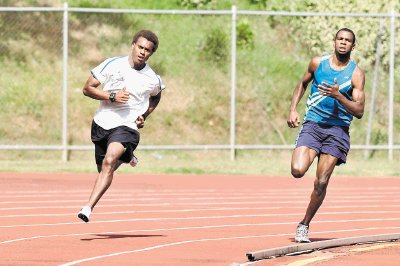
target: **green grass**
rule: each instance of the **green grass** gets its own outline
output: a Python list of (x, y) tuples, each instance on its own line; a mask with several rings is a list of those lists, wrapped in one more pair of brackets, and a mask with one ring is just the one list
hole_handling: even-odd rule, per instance
[[(136, 154), (139, 158), (139, 163), (137, 167), (133, 168), (127, 165), (122, 165), (116, 173), (148, 174), (194, 174), (198, 175), (207, 174), (234, 175), (290, 176), (290, 169), (291, 151), (239, 151), (234, 161), (230, 161), (230, 155), (229, 151), (150, 151), (138, 150)], [(0, 160), (0, 172), (24, 172), (47, 173), (63, 172), (66, 173), (96, 173), (96, 168), (92, 152), (87, 151), (85, 152), (77, 151), (72, 154), (69, 162), (61, 162), (61, 152), (53, 152), (53, 159), (45, 158), (33, 160)], [(379, 157), (372, 160), (363, 159), (363, 151), (351, 151), (347, 164), (336, 168), (333, 176), (370, 177), (400, 176), (400, 164), (398, 164), (399, 155), (398, 153), (393, 161), (388, 160), (386, 152), (382, 152)], [(315, 177), (316, 161), (305, 176), (309, 177)]]

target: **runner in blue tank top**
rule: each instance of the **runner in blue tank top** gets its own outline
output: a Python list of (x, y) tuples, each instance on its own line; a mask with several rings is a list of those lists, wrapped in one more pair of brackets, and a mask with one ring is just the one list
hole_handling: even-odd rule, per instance
[(310, 242), (308, 235), (309, 224), (324, 200), (327, 187), (335, 166), (346, 162), (347, 154), (350, 148), (350, 142), (349, 129), (353, 116), (359, 119), (363, 117), (365, 101), (364, 87), (365, 81), (365, 76), (363, 72), (350, 57), (351, 53), (355, 46), (356, 37), (352, 30), (343, 27), (336, 34), (334, 41), (334, 54), (321, 57), (315, 57), (310, 62), (308, 68), (293, 93), (287, 123), (290, 128), (297, 128), (300, 124), (300, 117), (296, 109), (299, 102), (303, 96), (308, 85), (312, 81), (309, 95), (306, 106), (306, 111), (303, 124), (296, 140), (296, 147), (292, 153), (291, 172), (295, 178), (303, 177), (317, 156), (318, 162), (314, 187), (306, 213), (302, 221), (297, 225), (295, 242)]

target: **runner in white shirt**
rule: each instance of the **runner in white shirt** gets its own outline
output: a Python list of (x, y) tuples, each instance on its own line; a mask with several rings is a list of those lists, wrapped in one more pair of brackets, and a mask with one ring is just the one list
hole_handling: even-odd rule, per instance
[(145, 29), (135, 34), (133, 38), (131, 51), (128, 56), (115, 57), (107, 59), (91, 71), (92, 75), (88, 79), (83, 89), (84, 95), (100, 101), (100, 105), (94, 116), (92, 123), (91, 134), (92, 141), (95, 145), (95, 157), (99, 175), (96, 181), (89, 199), (85, 206), (78, 212), (78, 217), (88, 223), (92, 210), (111, 184), (114, 173), (122, 163), (129, 163), (134, 167), (137, 163), (137, 159), (133, 153), (139, 143), (140, 137), (139, 128), (142, 128), (147, 117), (157, 106), (161, 98), (161, 92), (165, 87), (160, 78), (150, 67), (146, 62), (149, 58), (158, 48), (158, 37), (152, 32)]

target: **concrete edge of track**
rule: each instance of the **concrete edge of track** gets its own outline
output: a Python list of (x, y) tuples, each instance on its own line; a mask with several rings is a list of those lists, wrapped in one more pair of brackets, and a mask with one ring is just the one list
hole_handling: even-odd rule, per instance
[(400, 240), (400, 233), (396, 233), (392, 234), (373, 235), (344, 238), (335, 239), (319, 241), (308, 243), (299, 243), (299, 244), (280, 247), (270, 249), (262, 250), (251, 252), (245, 253), (249, 261), (253, 261), (278, 257), (288, 255), (293, 255), (299, 253), (311, 252), (317, 250), (325, 249), (343, 246), (347, 246), (366, 243), (382, 242), (395, 241)]

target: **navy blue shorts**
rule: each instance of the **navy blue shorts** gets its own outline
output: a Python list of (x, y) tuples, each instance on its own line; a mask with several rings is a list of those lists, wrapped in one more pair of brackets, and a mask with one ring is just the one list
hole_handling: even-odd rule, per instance
[(350, 141), (349, 128), (341, 126), (319, 124), (311, 121), (306, 121), (302, 126), (296, 140), (296, 147), (305, 146), (314, 150), (317, 152), (318, 156), (322, 153), (331, 155), (339, 159), (336, 165), (346, 163), (346, 159), (348, 152), (350, 148)]
[(121, 162), (129, 163), (133, 156), (133, 152), (139, 144), (140, 138), (140, 134), (138, 131), (126, 126), (121, 126), (108, 130), (104, 129), (92, 121), (91, 132), (91, 139), (95, 146), (95, 157), (97, 165), (102, 165), (107, 149), (108, 145), (113, 142), (119, 142), (125, 147), (125, 151), (119, 159)]

